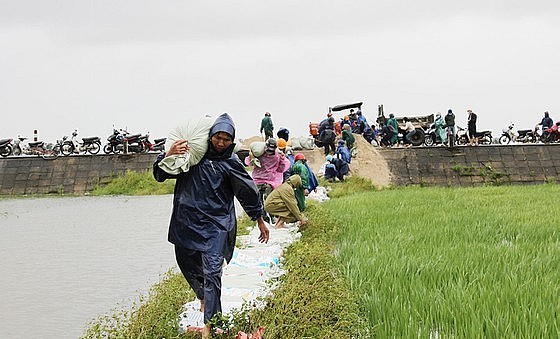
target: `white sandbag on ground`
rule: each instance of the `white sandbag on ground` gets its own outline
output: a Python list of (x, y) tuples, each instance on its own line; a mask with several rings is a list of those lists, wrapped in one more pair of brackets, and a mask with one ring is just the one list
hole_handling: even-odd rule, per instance
[(312, 137), (307, 136), (303, 136), (299, 138), (299, 142), (302, 148), (302, 149), (306, 149), (309, 150), (314, 149), (315, 145), (314, 140)]

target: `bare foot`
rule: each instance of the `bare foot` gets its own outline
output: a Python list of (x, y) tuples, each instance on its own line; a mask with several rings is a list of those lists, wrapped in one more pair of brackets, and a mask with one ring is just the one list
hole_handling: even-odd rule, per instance
[(202, 334), (201, 338), (204, 339), (208, 339), (210, 336), (211, 326), (210, 324), (206, 324), (202, 331)]

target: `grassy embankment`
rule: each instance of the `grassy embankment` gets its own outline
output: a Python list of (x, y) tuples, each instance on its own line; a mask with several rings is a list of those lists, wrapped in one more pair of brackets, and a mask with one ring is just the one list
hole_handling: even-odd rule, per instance
[[(321, 205), (311, 203), (308, 213), (310, 220), (301, 240), (288, 250), (285, 263), (288, 274), (282, 278), (283, 283), (264, 311), (251, 314), (249, 318), (241, 316), (233, 334), (239, 329), (247, 331), (260, 325), (267, 326), (265, 334), (270, 338), (330, 337), (334, 338), (361, 337), (431, 337), (556, 337), (560, 332), (557, 307), (560, 303), (560, 245), (560, 232), (554, 217), (560, 213), (556, 200), (560, 192), (559, 186), (452, 188), (403, 188), (372, 192), (369, 183), (357, 178), (342, 184), (335, 184), (331, 196), (338, 197)], [(193, 297), (181, 277), (171, 272), (168, 277), (152, 291), (145, 304), (125, 314), (127, 320), (112, 328), (113, 337), (176, 337), (176, 316), (182, 304)], [(93, 337), (102, 332), (99, 322), (86, 335)], [(114, 316), (105, 324), (115, 324)]]

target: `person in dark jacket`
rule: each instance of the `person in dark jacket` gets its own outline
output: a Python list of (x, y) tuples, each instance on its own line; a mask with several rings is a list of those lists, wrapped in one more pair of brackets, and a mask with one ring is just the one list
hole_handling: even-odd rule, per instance
[(289, 139), (289, 130), (286, 128), (282, 127), (278, 130), (277, 135), (279, 139), (284, 139), (286, 141), (290, 140)]
[(337, 147), (335, 155), (340, 158), (344, 160), (348, 163), (351, 163), (351, 155), (350, 151), (346, 145), (345, 141), (341, 139), (339, 139), (337, 143)]
[(455, 116), (451, 109), (448, 109), (448, 113), (444, 117), (448, 139), (449, 147), (454, 147), (455, 143)]
[(331, 155), (327, 155), (326, 160), (327, 162), (325, 166), (324, 178), (329, 181), (334, 182), (337, 177), (340, 181), (344, 181), (344, 176), (350, 172), (349, 164), (342, 159), (334, 157)]
[(324, 151), (325, 155), (335, 153), (335, 147), (334, 143), (336, 137), (334, 125), (334, 117), (329, 117), (326, 123), (322, 126), (320, 126), (320, 137), (324, 147)]
[(541, 125), (542, 127), (542, 131), (543, 133), (553, 126), (553, 121), (551, 117), (550, 119), (549, 113), (550, 112), (546, 111), (544, 112), (544, 116), (541, 121), (538, 125)]
[(236, 239), (237, 225), (234, 203), (235, 196), (247, 214), (252, 220), (257, 222), (260, 232), (259, 241), (268, 242), (269, 232), (263, 220), (263, 206), (255, 184), (238, 157), (233, 151), (234, 147), (235, 128), (232, 118), (225, 112), (217, 118), (210, 130), (208, 142), (208, 149), (201, 161), (185, 172), (175, 175), (168, 174), (157, 165), (166, 156), (185, 153), (189, 148), (186, 140), (178, 140), (172, 145), (167, 153), (159, 155), (153, 167), (153, 176), (159, 183), (172, 178), (176, 179), (168, 240), (175, 245), (176, 260), (182, 273), (200, 301), (205, 323), (203, 337), (208, 337), (210, 330), (209, 322), (221, 309), (221, 278), (224, 259), (229, 262), (232, 257)]

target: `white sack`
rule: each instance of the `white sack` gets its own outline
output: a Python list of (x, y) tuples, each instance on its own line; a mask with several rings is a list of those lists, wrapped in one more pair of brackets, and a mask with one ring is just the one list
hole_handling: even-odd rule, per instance
[(182, 124), (178, 126), (170, 132), (165, 145), (165, 151), (168, 152), (173, 143), (178, 140), (184, 139), (188, 141), (189, 151), (183, 155), (172, 155), (165, 158), (157, 165), (169, 174), (178, 174), (182, 172), (187, 172), (191, 166), (198, 164), (206, 152), (208, 147), (208, 139), (210, 130), (215, 121), (215, 119), (207, 115), (197, 118), (189, 119)]

